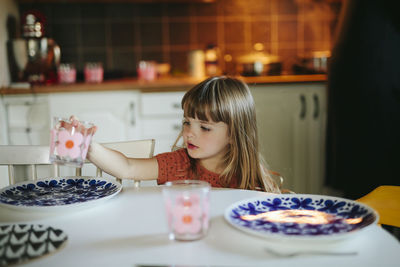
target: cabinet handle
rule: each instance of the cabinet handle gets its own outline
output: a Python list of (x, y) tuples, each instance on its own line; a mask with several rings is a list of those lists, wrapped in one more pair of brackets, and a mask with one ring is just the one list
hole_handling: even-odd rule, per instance
[(306, 115), (306, 99), (305, 95), (301, 94), (300, 96), (301, 108), (300, 115), (300, 119), (303, 119), (301, 120), (305, 119)]
[(320, 109), (319, 100), (318, 95), (314, 94), (313, 96), (314, 104), (314, 109), (313, 118), (316, 119), (319, 117)]
[(178, 103), (173, 103), (172, 106), (174, 109), (180, 109), (181, 107), (182, 106)]
[(135, 104), (136, 103), (132, 102), (130, 104), (130, 111), (131, 115), (130, 122), (131, 126), (135, 126), (136, 121), (135, 120)]

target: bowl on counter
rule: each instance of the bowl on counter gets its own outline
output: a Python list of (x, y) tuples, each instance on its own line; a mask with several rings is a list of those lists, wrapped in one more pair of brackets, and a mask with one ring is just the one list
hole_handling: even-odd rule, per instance
[(261, 51), (257, 51), (247, 54), (243, 55), (237, 58), (237, 72), (243, 76), (261, 76), (276, 75), (280, 75), (282, 70), (282, 63), (277, 55), (272, 55)]
[(309, 53), (299, 56), (296, 63), (293, 66), (293, 72), (297, 74), (323, 74), (327, 73), (328, 66), (328, 62), (331, 55), (331, 52), (328, 50), (324, 51), (313, 51)]

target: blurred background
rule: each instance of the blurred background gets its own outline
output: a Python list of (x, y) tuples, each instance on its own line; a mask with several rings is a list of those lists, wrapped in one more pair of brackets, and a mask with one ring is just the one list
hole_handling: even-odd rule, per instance
[[(328, 52), (331, 48), (342, 0), (207, 0), (203, 1), (167, 0), (92, 1), (84, 0), (5, 0), (10, 3), (1, 9), (4, 16), (8, 9), (18, 9), (14, 12), (8, 12), (8, 21), (16, 20), (8, 28), (9, 39), (20, 37), (24, 16), (30, 11), (36, 11), (43, 15), (44, 36), (53, 38), (61, 49), (61, 63), (66, 62), (75, 64), (79, 77), (83, 71), (85, 62), (101, 62), (104, 67), (104, 75), (106, 79), (137, 75), (136, 70), (139, 61), (144, 60), (170, 64), (170, 72), (174, 75), (185, 75), (188, 71), (188, 56), (190, 51), (199, 50), (206, 52), (207, 48), (217, 48), (221, 73), (237, 74), (239, 64), (254, 52), (259, 52), (279, 58), (281, 68), (278, 74), (301, 74), (310, 70), (299, 67), (300, 60), (307, 57), (316, 56), (315, 52)], [(6, 23), (4, 18), (1, 23)]]

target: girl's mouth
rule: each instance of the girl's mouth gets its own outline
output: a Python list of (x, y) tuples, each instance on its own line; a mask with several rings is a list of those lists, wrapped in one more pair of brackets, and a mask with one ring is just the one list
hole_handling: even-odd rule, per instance
[(198, 147), (190, 143), (188, 143), (187, 146), (188, 149), (194, 149), (198, 148)]

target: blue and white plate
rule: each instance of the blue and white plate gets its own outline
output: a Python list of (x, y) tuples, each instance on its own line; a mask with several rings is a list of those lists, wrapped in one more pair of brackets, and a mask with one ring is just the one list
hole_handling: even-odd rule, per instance
[(377, 223), (379, 216), (372, 208), (361, 203), (346, 199), (336, 197), (302, 194), (282, 194), (248, 199), (237, 202), (227, 208), (224, 215), (226, 220), (233, 226), (245, 232), (259, 236), (269, 238), (309, 240), (333, 240), (345, 238), (350, 235)]
[(62, 208), (70, 208), (85, 207), (105, 200), (114, 196), (120, 192), (121, 188), (121, 184), (113, 180), (100, 177), (79, 177), (73, 176), (71, 177), (62, 177), (42, 179), (35, 181), (27, 181), (18, 183), (4, 188), (0, 190), (0, 205), (10, 208), (22, 210), (58, 211)]

